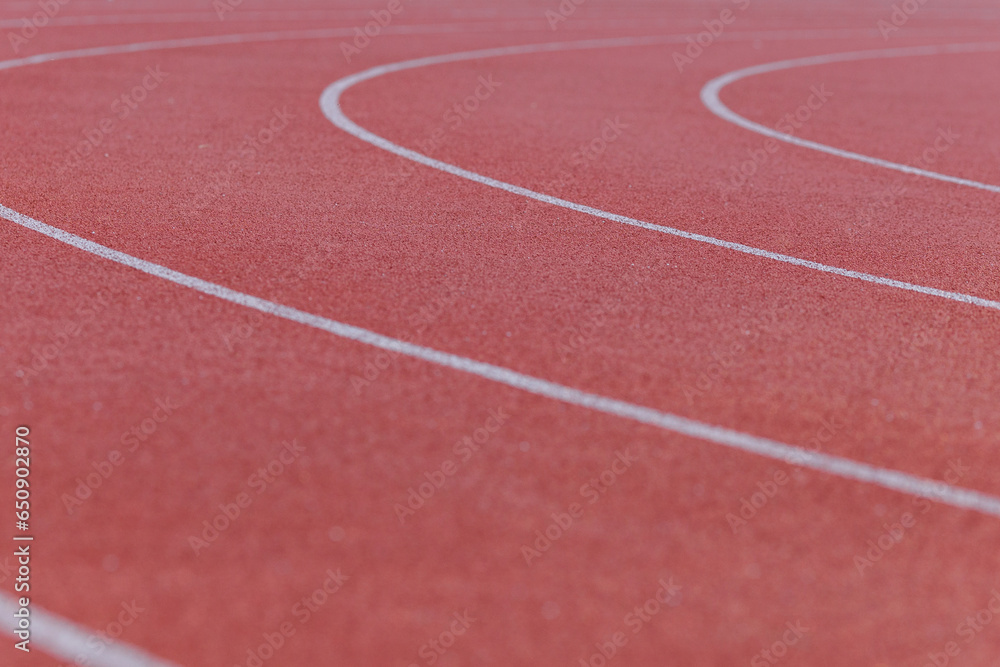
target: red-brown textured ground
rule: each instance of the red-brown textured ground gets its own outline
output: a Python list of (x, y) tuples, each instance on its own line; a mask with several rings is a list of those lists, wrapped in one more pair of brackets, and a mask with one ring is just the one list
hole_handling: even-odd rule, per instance
[[(120, 639), (182, 665), (247, 665), (247, 655), (286, 622), (295, 630), (265, 665), (431, 665), (428, 641), (453, 627), (464, 631), (435, 665), (578, 665), (621, 630), (626, 640), (609, 665), (758, 665), (753, 659), (798, 623), (808, 628), (778, 664), (921, 667), (955, 641), (958, 665), (993, 665), (1000, 648), (999, 622), (961, 625), (997, 588), (998, 519), (787, 466), (543, 398), (404, 357), (388, 361), (371, 348), (188, 291), (1, 221), (0, 404), (4, 438), (20, 423), (32, 427), (35, 546), (32, 603), (98, 631), (134, 600), (143, 610)], [(791, 444), (805, 444), (832, 423), (831, 453), (938, 480), (960, 468), (959, 486), (1000, 493), (997, 313), (826, 275), (537, 204), (404, 161), (343, 133), (325, 119), (316, 101), (329, 82), (376, 64), (484, 47), (600, 36), (692, 33), (727, 5), (620, 5), (590, 1), (553, 32), (544, 20), (550, 4), (414, 6), (401, 25), (510, 20), (535, 22), (519, 29), (380, 36), (347, 64), (336, 39), (216, 46), (69, 60), (0, 72), (0, 204), (115, 249), (272, 301), (553, 381)], [(997, 300), (997, 195), (900, 174), (783, 144), (740, 189), (729, 186), (730, 174), (764, 139), (712, 116), (697, 97), (706, 80), (749, 64), (857, 49), (991, 39), (1000, 19), (985, 9), (928, 5), (892, 36), (718, 41), (679, 74), (670, 45), (517, 56), (409, 70), (362, 84), (345, 95), (345, 113), (372, 132), (418, 150), (443, 126), (432, 156), (492, 177), (618, 213), (839, 266)], [(826, 85), (834, 94), (801, 131), (803, 137), (886, 159), (910, 163), (948, 127), (960, 137), (933, 167), (943, 173), (1000, 184), (995, 113), (1000, 55), (976, 54), (796, 69), (738, 82), (722, 95), (735, 111), (770, 125), (805, 101), (811, 86)], [(20, 55), (200, 35), (359, 25), (360, 18), (240, 20), (237, 14), (281, 5), (250, 2), (218, 22), (209, 4), (87, 4), (80, 0), (63, 14), (198, 11), (208, 22), (45, 27)], [(749, 6), (731, 27), (732, 33), (777, 29), (873, 28), (892, 8), (843, 3), (819, 8)], [(60, 171), (71, 151), (143, 77), (149, 66), (169, 75), (78, 164)], [(197, 553), (190, 540), (243, 492), (252, 500), (232, 525)], [(571, 526), (529, 565), (522, 549), (576, 502), (581, 508)], [(398, 505), (451, 460), (455, 473), (401, 524)], [(494, 77), (496, 91), (456, 127), (444, 112), (474, 91), (480, 77)], [(857, 559), (908, 511), (914, 516), (900, 540), (861, 573)], [(122, 464), (79, 506), (65, 500), (115, 450)], [(682, 591), (648, 621), (630, 613), (672, 579)], [(348, 576), (340, 589), (306, 615), (298, 602), (324, 584), (328, 570)], [(267, 126), (278, 109), (288, 123), (251, 157), (242, 138)], [(775, 493), (743, 526), (726, 521), (760, 486)], [(156, 414), (157, 401), (177, 406), (144, 442), (122, 436)], [(622, 130), (598, 156), (575, 155), (609, 120)], [(488, 425), (491, 414), (510, 415), (477, 451), (454, 444)], [(292, 440), (304, 449), (274, 477), (257, 475)], [(27, 658), (3, 643), (4, 662), (52, 666), (41, 645)], [(191, 209), (231, 160), (236, 166), (207, 207)], [(610, 487), (582, 488), (627, 452)], [(26, 15), (32, 3), (2, 3), (4, 20)], [(46, 368), (30, 373), (34, 352), (52, 344)]]

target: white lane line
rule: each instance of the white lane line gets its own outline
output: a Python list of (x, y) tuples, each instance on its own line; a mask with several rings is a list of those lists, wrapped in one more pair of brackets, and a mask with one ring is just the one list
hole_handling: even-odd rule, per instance
[[(321, 29), (286, 30), (171, 39), (97, 47), (90, 47), (42, 54), (0, 61), (0, 70), (8, 69), (63, 60), (152, 51), (266, 42), (319, 39), (354, 36), (353, 28), (325, 28)], [(726, 41), (752, 41), (760, 39), (785, 40), (807, 40), (825, 38), (845, 38), (877, 35), (878, 31), (874, 29), (823, 29), (819, 30), (787, 30), (736, 32), (721, 35), (719, 39)], [(388, 26), (383, 29), (383, 34), (407, 35), (476, 32), (516, 31), (525, 29), (524, 24), (459, 23), (455, 24), (427, 24)], [(683, 43), (686, 34), (645, 38), (654, 43)]]
[(919, 285), (778, 253), (705, 235), (643, 221), (555, 197), (485, 176), (433, 158), (396, 144), (358, 125), (346, 116), (340, 106), (340, 99), (344, 92), (362, 82), (399, 71), (461, 61), (545, 52), (650, 45), (663, 43), (662, 37), (605, 39), (538, 44), (478, 50), (427, 57), (373, 67), (334, 82), (321, 94), (320, 105), (326, 117), (338, 127), (363, 141), (415, 162), (477, 183), (564, 208), (607, 220), (676, 236), (729, 249), (734, 251), (835, 275), (992, 309), (1000, 311), (1000, 302), (957, 292)]
[[(62, 60), (152, 51), (266, 42), (335, 38), (355, 35), (352, 28), (326, 28), (320, 29), (286, 30), (171, 39), (97, 47), (90, 47), (50, 53), (0, 61), (1, 70)], [(764, 40), (804, 40), (873, 37), (879, 34), (877, 29), (863, 29), (847, 28), (841, 29), (738, 31), (721, 34), (717, 40), (733, 42)], [(381, 34), (407, 35), (492, 32), (525, 30), (525, 23), (496, 24), (477, 22), (473, 23), (422, 24), (412, 25), (390, 25), (384, 28)], [(684, 43), (687, 33), (648, 38), (653, 43)]]
[[(46, 653), (72, 664), (93, 665), (100, 667), (177, 667), (176, 663), (169, 662), (118, 641), (110, 644), (98, 640), (95, 633), (82, 626), (75, 624), (32, 604), (30, 608), (30, 647), (41, 646)], [(1, 624), (3, 632), (12, 636), (16, 628), (13, 614), (20, 606), (6, 593), (0, 593), (0, 616), (4, 619)]]
[[(251, 10), (238, 8), (221, 18), (214, 8), (208, 7), (199, 12), (141, 12), (110, 14), (80, 14), (51, 16), (44, 26), (76, 26), (163, 23), (213, 23), (241, 21), (246, 22), (313, 21), (338, 20), (368, 22), (372, 20), (371, 10), (357, 9), (297, 10)], [(426, 18), (450, 21), (533, 21), (551, 32), (551, 27), (540, 11), (521, 11), (509, 8), (504, 10), (454, 9), (431, 15)], [(649, 26), (652, 22), (641, 17), (601, 16), (595, 15), (586, 16), (575, 14), (574, 23), (598, 23), (603, 26), (614, 25)], [(33, 14), (27, 11), (27, 16), (16, 16), (12, 18), (0, 18), (0, 28), (23, 28), (25, 18), (30, 18)], [(652, 23), (667, 23), (671, 26), (702, 26), (699, 19), (676, 20), (661, 16)], [(27, 5), (37, 14), (38, 5)], [(8, 7), (8, 12), (16, 11)]]
[(536, 395), (661, 428), (668, 431), (848, 479), (872, 484), (911, 495), (928, 496), (950, 505), (1000, 517), (1000, 498), (979, 492), (837, 456), (815, 452), (769, 439), (705, 423), (620, 400), (590, 393), (506, 368), (407, 342), (250, 295), (140, 259), (48, 225), (0, 205), (0, 217), (84, 251), (142, 272), (217, 298), (271, 315), (328, 332), (339, 337), (408, 356), (489, 380)]
[[(197, 13), (151, 13), (57, 16), (51, 18), (44, 26), (63, 26), (126, 25), (180, 23), (220, 23), (220, 18), (213, 9)], [(283, 11), (235, 11), (225, 15), (224, 22), (255, 22), (340, 21), (356, 22), (361, 26), (373, 20), (370, 11), (344, 10)], [(539, 19), (540, 13), (505, 12), (499, 14), (479, 13), (478, 20), (475, 12), (461, 12), (451, 16), (432, 16), (431, 18), (460, 21), (468, 25), (483, 25), (487, 23), (520, 21), (531, 29), (543, 29), (551, 33), (551, 27), (547, 19)], [(678, 21), (663, 18), (652, 22), (639, 18), (598, 18), (574, 17), (574, 25), (596, 24), (600, 27), (628, 27), (641, 29), (657, 25), (668, 25), (672, 28), (702, 26), (697, 19)], [(0, 29), (19, 29), (24, 27), (24, 17), (13, 19), (0, 19)]]
[(751, 131), (785, 142), (839, 157), (914, 175), (993, 192), (1000, 193), (1000, 186), (947, 175), (907, 165), (880, 159), (789, 135), (750, 120), (734, 112), (721, 102), (719, 95), (722, 89), (734, 82), (750, 77), (787, 69), (822, 65), (841, 62), (965, 53), (991, 52), (1000, 50), (1000, 42), (990, 42), (884, 49), (848, 52), (784, 60), (749, 67), (733, 71), (711, 80), (701, 89), (701, 100), (708, 109), (721, 118)]
[[(199, 13), (150, 13), (56, 16), (50, 17), (43, 27), (52, 26), (76, 26), (179, 23), (199, 23), (203, 22), (220, 23), (220, 18), (214, 10), (210, 9)], [(225, 21), (257, 21), (264, 20), (279, 21), (355, 19), (365, 17), (364, 12), (313, 11), (287, 12), (241, 12), (237, 11), (225, 17)], [(13, 19), (0, 19), (0, 29), (18, 29), (24, 27), (24, 17)]]
[[(324, 28), (320, 29), (286, 30), (171, 39), (116, 45), (83, 48), (35, 55), (0, 61), (0, 70), (8, 69), (63, 60), (142, 52), (251, 43), (353, 37), (353, 28)], [(383, 29), (383, 33), (400, 35), (457, 33), (486, 31), (493, 32), (505, 27), (479, 23), (475, 24), (429, 24), (388, 26)], [(522, 29), (515, 26), (513, 30)]]
[[(214, 11), (198, 14), (152, 14), (104, 15), (53, 17), (45, 26), (66, 27), (106, 25), (125, 25), (203, 23), (219, 23), (220, 20)], [(226, 16), (225, 21), (258, 22), (332, 21), (353, 22), (361, 27), (374, 19), (366, 12), (339, 15), (320, 12), (294, 12), (282, 12), (268, 17), (265, 12), (235, 13)], [(537, 13), (530, 17), (500, 16), (474, 21), (451, 22), (434, 24), (413, 24), (409, 25), (460, 25), (469, 28), (480, 26), (515, 26), (507, 29), (552, 31), (547, 19), (536, 19)], [(583, 18), (573, 21), (577, 25), (596, 24), (600, 27), (626, 27), (640, 29), (651, 26), (651, 22), (638, 19), (588, 19)], [(24, 19), (0, 19), (0, 29), (19, 29), (24, 27)], [(659, 21), (660, 24), (669, 24), (672, 29), (686, 24), (692, 27), (701, 25), (693, 21)], [(381, 32), (394, 32), (389, 29), (401, 26), (383, 26)], [(355, 34), (353, 30), (356, 25), (350, 25), (351, 35)]]
[[(214, 9), (208, 8), (201, 12), (139, 13), (124, 14), (58, 15), (51, 17), (44, 26), (74, 26), (181, 23), (200, 23), (205, 22), (218, 24), (222, 21), (295, 21), (372, 19), (369, 13), (363, 10), (319, 10), (289, 11), (285, 10), (267, 11), (234, 11), (226, 14), (222, 20)], [(24, 18), (0, 19), (0, 28), (21, 28), (24, 24)]]
[[(383, 349), (395, 351), (547, 397), (655, 426), (725, 446), (811, 468), (826, 473), (914, 495), (923, 495), (953, 506), (1000, 517), (1000, 498), (900, 472), (815, 452), (657, 411), (649, 408), (591, 394), (481, 362), (414, 345), (369, 331), (276, 304), (189, 276), (105, 247), (32, 219), (0, 204), (0, 217), (87, 252), (219, 298)], [(320, 39), (343, 35), (344, 30), (282, 31), (168, 40), (72, 50), (0, 62), (0, 70), (61, 60), (147, 51), (243, 43), (301, 39)], [(79, 650), (81, 631), (77, 625), (44, 611), (36, 605), (33, 609), (44, 616), (43, 631), (34, 638), (44, 650), (60, 657)], [(730, 34), (730, 40), (830, 38), (874, 34), (875, 30), (842, 30), (749, 32)], [(90, 663), (98, 667), (117, 667), (129, 665), (169, 666), (140, 653), (116, 653), (93, 657)], [(6, 613), (13, 601), (0, 594), (0, 613)], [(681, 42), (685, 35), (663, 37), (663, 42)], [(122, 650), (133, 650), (120, 643)]]
[[(367, 22), (373, 19), (369, 10), (341, 9), (315, 10), (258, 10), (240, 9), (227, 13), (222, 20), (213, 8), (198, 12), (140, 12), (113, 14), (89, 14), (57, 15), (50, 17), (44, 26), (82, 26), (144, 24), (246, 22), (315, 21), (338, 20)], [(677, 20), (664, 17), (652, 20), (639, 17), (625, 17), (610, 14), (603, 16), (597, 11), (584, 16), (578, 12), (573, 18), (575, 25), (596, 24), (600, 27), (622, 26), (641, 27), (667, 23), (671, 28), (692, 27), (703, 28), (700, 19)], [(528, 21), (539, 17), (539, 11), (521, 11), (506, 9), (502, 11), (469, 9), (465, 10), (450, 10), (447, 15), (431, 16), (430, 18), (465, 21)], [(37, 13), (38, 5), (29, 2), (20, 13), (28, 16), (17, 15), (16, 8), (8, 6), (7, 11), (15, 14), (13, 18), (0, 18), (0, 29), (21, 29), (25, 19)], [(908, 32), (928, 32), (941, 33), (941, 28), (908, 27)], [(544, 19), (537, 21), (548, 31), (552, 31), (548, 21)], [(955, 30), (968, 29), (956, 25)]]

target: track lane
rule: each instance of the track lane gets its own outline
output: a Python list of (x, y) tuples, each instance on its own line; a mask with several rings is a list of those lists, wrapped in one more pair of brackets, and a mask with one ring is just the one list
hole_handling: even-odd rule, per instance
[[(623, 506), (618, 509), (621, 509), (623, 511), (628, 511), (628, 507), (627, 506)], [(613, 619), (610, 620), (613, 622)], [(596, 627), (595, 630), (596, 632)], [(623, 601), (624, 603), (624, 600)]]

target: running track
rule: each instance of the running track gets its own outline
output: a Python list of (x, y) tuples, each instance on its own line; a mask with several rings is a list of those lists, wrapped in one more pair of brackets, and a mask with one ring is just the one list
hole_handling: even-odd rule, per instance
[[(2, 2), (0, 247), (4, 248), (0, 413), (5, 434), (26, 423), (32, 431), (32, 654), (2, 648), (15, 664), (193, 665), (309, 664), (581, 664), (623, 633), (610, 663), (848, 665), (994, 664), (1000, 642), (992, 617), (1000, 496), (997, 468), (997, 208), (1000, 142), (990, 122), (1000, 88), (996, 10), (984, 5), (925, 6), (884, 39), (876, 25), (893, 11), (883, 4), (584, 4), (552, 31), (540, 4), (409, 6), (348, 63), (340, 48), (371, 7), (245, 3), (220, 19), (209, 3), (101, 3), (76, 0), (14, 53), (6, 37), (34, 3)], [(679, 72), (673, 55), (726, 7), (736, 19)], [(250, 500), (211, 543), (191, 541), (239, 499)], [(14, 576), (0, 557), (7, 617)], [(422, 487), (430, 497), (406, 512), (409, 490)], [(100, 137), (98, 149), (73, 157), (86, 135)], [(536, 555), (527, 550), (547, 529), (555, 538)], [(773, 128), (791, 112), (795, 137)], [(86, 478), (111, 470), (87, 496)], [(131, 112), (103, 132), (125, 103)]]

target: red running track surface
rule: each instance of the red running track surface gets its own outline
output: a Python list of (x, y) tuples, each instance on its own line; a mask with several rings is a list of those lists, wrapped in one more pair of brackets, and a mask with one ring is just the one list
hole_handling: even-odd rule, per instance
[[(224, 44), (68, 59), (0, 71), (0, 205), (85, 239), (234, 290), (403, 340), (690, 419), (981, 492), (1000, 495), (1000, 332), (994, 310), (825, 274), (543, 204), (407, 161), (338, 129), (323, 115), (318, 98), (331, 82), (376, 65), (481, 48), (610, 37), (696, 34), (728, 8), (733, 18), (720, 36), (678, 72), (680, 43), (506, 56), (410, 69), (363, 82), (343, 95), (345, 115), (380, 137), (489, 177), (634, 218), (852, 270), (995, 300), (1000, 298), (996, 193), (916, 177), (786, 144), (759, 160), (766, 138), (717, 118), (698, 98), (706, 81), (742, 67), (797, 57), (869, 49), (996, 40), (1000, 12), (985, 4), (925, 5), (884, 37), (893, 9), (880, 3), (617, 3), (588, 0), (551, 27), (559, 2), (405, 4), (388, 29), (346, 60), (350, 36)], [(4, 498), (14, 494), (14, 427), (32, 429), (32, 605), (92, 632), (90, 665), (118, 664), (100, 633), (178, 665), (859, 665), (997, 665), (1000, 518), (777, 461), (548, 398), (350, 340), (186, 289), (1, 220), (0, 410), (4, 442)], [(955, 139), (934, 159), (933, 171), (997, 185), (1000, 140), (995, 121), (1000, 53), (984, 52), (796, 68), (745, 79), (723, 89), (722, 101), (740, 115), (772, 127), (822, 85), (832, 93), (796, 133), (805, 139), (909, 165), (945, 131)], [(192, 37), (361, 26), (388, 4), (246, 3), (219, 18), (211, 3), (75, 1), (15, 52), (7, 36), (36, 3), (0, 2), (3, 58)], [(28, 656), (4, 639), (2, 664), (71, 664), (39, 624)], [(4, 595), (14, 595), (13, 557), (0, 556)], [(758, 168), (744, 183), (732, 175), (756, 153)], [(457, 116), (453, 108), (480, 89), (476, 111)], [(101, 143), (78, 160), (72, 154), (96, 130)], [(147, 79), (146, 99), (121, 101)]]

